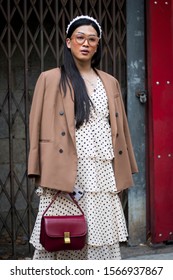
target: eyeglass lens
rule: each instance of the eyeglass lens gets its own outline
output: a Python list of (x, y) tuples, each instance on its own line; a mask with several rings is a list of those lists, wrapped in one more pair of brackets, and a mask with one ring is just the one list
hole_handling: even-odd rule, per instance
[(92, 36), (78, 35), (79, 34), (75, 35), (75, 39), (78, 44), (82, 44), (87, 40), (89, 45), (92, 46), (98, 45), (97, 44), (99, 40), (99, 38), (95, 36)]

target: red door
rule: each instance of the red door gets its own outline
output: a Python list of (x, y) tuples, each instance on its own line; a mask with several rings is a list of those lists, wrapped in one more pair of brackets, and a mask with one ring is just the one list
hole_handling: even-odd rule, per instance
[(150, 234), (151, 242), (155, 243), (167, 241), (173, 239), (173, 0), (163, 1), (165, 0), (148, 0), (146, 5), (147, 19), (147, 26), (146, 31), (148, 36), (147, 39), (147, 54), (148, 90), (148, 118), (149, 138), (148, 153), (149, 151), (148, 170), (148, 226), (148, 231)]

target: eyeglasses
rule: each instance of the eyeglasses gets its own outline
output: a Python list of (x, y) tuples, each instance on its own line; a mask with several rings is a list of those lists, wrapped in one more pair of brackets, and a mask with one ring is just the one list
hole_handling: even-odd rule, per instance
[(82, 45), (87, 39), (88, 44), (93, 47), (95, 47), (98, 43), (100, 39), (99, 37), (92, 35), (86, 36), (88, 35), (82, 34), (75, 34), (75, 35), (71, 37), (71, 39), (75, 39), (76, 43), (79, 43), (77, 44)]

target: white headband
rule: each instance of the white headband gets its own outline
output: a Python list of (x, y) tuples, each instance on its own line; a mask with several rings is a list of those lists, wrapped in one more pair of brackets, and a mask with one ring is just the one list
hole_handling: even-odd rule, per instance
[(100, 33), (100, 37), (101, 39), (102, 31), (101, 27), (97, 21), (97, 20), (92, 17), (85, 15), (80, 15), (82, 16), (78, 16), (71, 21), (67, 27), (66, 32), (67, 35), (71, 25), (75, 22), (80, 19), (88, 19), (94, 22), (96, 22), (94, 23), (98, 26)]

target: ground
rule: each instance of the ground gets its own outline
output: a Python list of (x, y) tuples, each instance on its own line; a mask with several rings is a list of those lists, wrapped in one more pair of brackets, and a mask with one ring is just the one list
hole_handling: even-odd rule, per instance
[[(140, 258), (150, 259), (150, 255), (152, 260), (154, 254), (157, 258), (157, 255), (168, 255), (168, 259), (173, 257), (173, 242), (169, 242), (171, 243), (163, 243), (156, 246), (154, 246), (151, 244), (145, 243), (147, 244), (140, 244), (136, 246), (130, 246), (126, 243), (121, 244), (121, 251), (122, 259), (136, 259), (142, 257)], [(11, 244), (5, 243), (3, 245), (1, 241), (0, 248), (0, 260), (4, 260), (15, 259), (19, 260), (26, 259), (31, 259), (33, 251), (33, 250), (32, 246), (30, 249), (30, 253), (28, 253), (28, 245), (26, 241), (21, 242), (20, 240), (16, 246), (16, 256), (14, 257), (11, 252)]]

